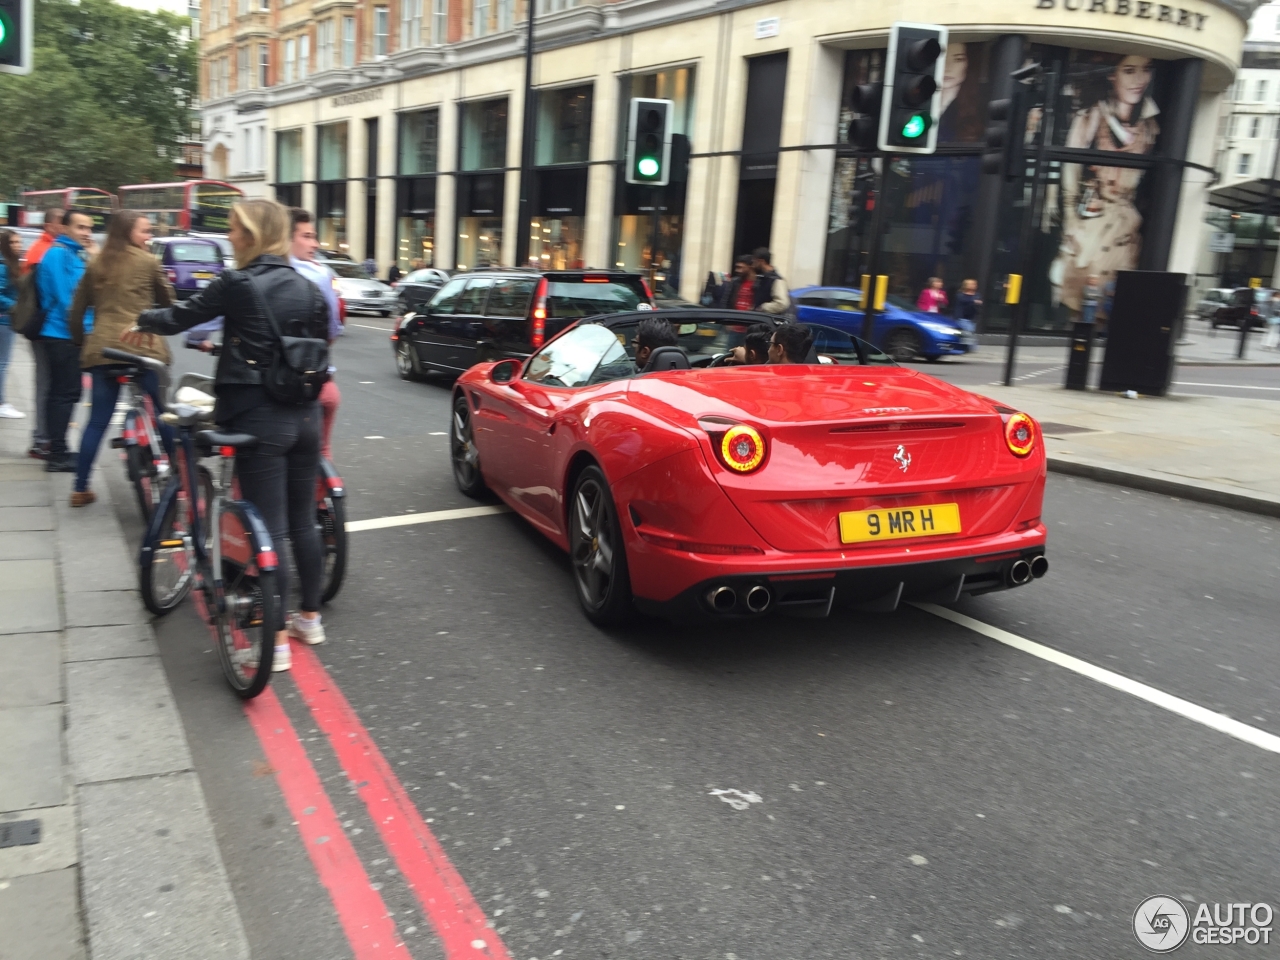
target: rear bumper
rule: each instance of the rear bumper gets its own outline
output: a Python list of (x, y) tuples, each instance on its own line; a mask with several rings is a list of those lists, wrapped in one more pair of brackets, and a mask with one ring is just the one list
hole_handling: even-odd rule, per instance
[(826, 617), (836, 610), (893, 611), (901, 603), (915, 600), (952, 604), (963, 595), (975, 595), (1024, 585), (1045, 574), (1047, 566), (1043, 541), (1038, 545), (974, 556), (914, 563), (782, 572), (778, 570), (711, 576), (664, 602), (635, 597), (636, 608), (648, 614), (674, 620), (716, 620), (752, 618), (776, 613), (807, 617)]

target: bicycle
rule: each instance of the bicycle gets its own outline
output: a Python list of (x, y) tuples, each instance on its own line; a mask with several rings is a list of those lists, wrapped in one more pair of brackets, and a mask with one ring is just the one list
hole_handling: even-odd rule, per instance
[[(147, 609), (159, 616), (171, 611), (196, 587), (203, 604), (203, 617), (215, 628), (218, 656), (229, 685), (243, 699), (260, 695), (270, 679), (280, 598), (277, 583), (279, 561), (269, 533), (256, 508), (250, 502), (231, 498), (236, 451), (253, 449), (259, 438), (209, 428), (214, 399), (197, 403), (180, 387), (162, 418), (178, 430), (174, 468), (146, 532), (139, 557), (141, 594)], [(212, 472), (198, 465), (198, 457), (219, 456), (219, 468)]]
[(143, 370), (153, 370), (162, 378), (168, 369), (162, 361), (138, 356), (113, 348), (103, 348), (104, 358), (125, 363), (125, 368), (117, 377), (117, 381), (129, 389), (129, 404), (120, 436), (111, 439), (111, 448), (125, 450), (126, 470), (145, 522), (149, 522), (167, 482), (171, 464), (159, 433), (157, 415), (150, 398), (140, 383)]

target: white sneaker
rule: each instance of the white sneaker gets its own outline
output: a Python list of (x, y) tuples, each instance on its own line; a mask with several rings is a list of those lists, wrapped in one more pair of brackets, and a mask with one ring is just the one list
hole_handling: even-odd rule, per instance
[(18, 410), (9, 403), (0, 404), (0, 418), (9, 419), (21, 419), (26, 417), (26, 414)]
[(312, 620), (305, 620), (295, 613), (290, 616), (287, 629), (289, 636), (309, 645), (316, 645), (324, 642), (325, 635), (319, 614)]
[(275, 646), (272, 662), (272, 672), (281, 672), (291, 670), (291, 647), (287, 644), (281, 646)]

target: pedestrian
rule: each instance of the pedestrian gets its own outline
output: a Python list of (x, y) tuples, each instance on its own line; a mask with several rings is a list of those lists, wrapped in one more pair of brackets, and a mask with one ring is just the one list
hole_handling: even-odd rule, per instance
[[(123, 349), (131, 353), (170, 364), (172, 359), (166, 340), (158, 335), (130, 333), (142, 311), (156, 305), (167, 306), (175, 302), (174, 292), (159, 262), (145, 250), (153, 236), (153, 226), (147, 215), (127, 210), (113, 214), (102, 252), (90, 262), (77, 289), (67, 320), (72, 342), (80, 349), (80, 367), (91, 375), (92, 404), (88, 423), (82, 434), (70, 506), (79, 507), (93, 503), (96, 498), (88, 483), (99, 446), (115, 412), (120, 386), (120, 364), (103, 356), (103, 348)], [(140, 384), (149, 396), (158, 415), (164, 408), (161, 380), (157, 371), (145, 367), (140, 373)], [(166, 450), (173, 456), (173, 431), (161, 420), (158, 427)]]
[(978, 317), (983, 304), (978, 292), (978, 285), (976, 279), (969, 278), (962, 281), (961, 287), (957, 293), (954, 308), (954, 319), (963, 332), (963, 339), (969, 346), (971, 352), (977, 349), (976, 329)]
[(1087, 324), (1093, 324), (1096, 319), (1098, 304), (1102, 297), (1103, 291), (1100, 278), (1095, 274), (1090, 274), (1087, 278), (1082, 290), (1080, 317), (1080, 322)]
[(394, 286), (404, 276), (397, 262), (393, 262), (389, 269), (387, 279), (388, 284)]
[[(1280, 344), (1280, 290), (1274, 290), (1267, 304), (1266, 319), (1267, 329), (1261, 343), (1263, 349), (1275, 350)], [(3, 408), (0, 406), (0, 415), (3, 415)]]
[(376, 279), (376, 262), (373, 257), (368, 257), (363, 261), (362, 266), (367, 276), (372, 279)]
[[(761, 274), (758, 268), (768, 264), (761, 264), (753, 255), (745, 254), (736, 258), (734, 265), (734, 278), (721, 286), (719, 294), (719, 306), (727, 309), (757, 311), (781, 314), (791, 305), (783, 282), (774, 275)], [(779, 286), (779, 297), (775, 297), (775, 286)]]
[(917, 308), (922, 311), (935, 314), (941, 313), (948, 307), (948, 299), (943, 288), (943, 280), (938, 277), (930, 277), (926, 286), (922, 291), (917, 301)]
[(788, 285), (772, 265), (770, 252), (767, 248), (761, 247), (752, 252), (756, 263), (756, 272), (767, 287), (769, 298), (757, 308), (764, 312), (776, 315), (788, 314), (791, 307)]
[[(49, 392), (49, 371), (46, 356), (42, 350), (33, 347), (35, 366), (35, 413), (29, 456), (46, 461), (49, 450), (49, 437), (45, 415), (46, 411), (45, 399)], [(53, 243), (63, 231), (65, 212), (60, 208), (51, 208), (45, 212), (42, 232), (27, 251), (22, 264), (22, 272), (31, 276), (31, 282), (36, 282), (33, 271)]]
[(237, 454), (236, 467), (242, 497), (256, 506), (275, 545), (290, 539), (301, 587), (300, 610), (285, 619), (290, 578), (282, 574), (277, 580), (280, 597), (277, 618), (273, 671), (291, 667), (290, 636), (312, 645), (325, 640), (319, 610), (325, 556), (315, 524), (315, 494), (321, 442), (321, 413), (317, 401), (289, 404), (273, 399), (263, 384), (263, 372), (280, 349), (279, 335), (316, 339), (328, 338), (329, 308), (317, 289), (290, 264), (290, 216), (286, 207), (266, 199), (247, 199), (232, 205), (227, 236), (235, 253), (237, 269), (226, 270), (192, 297), (167, 308), (144, 311), (137, 324), (140, 330), (172, 335), (222, 315), (225, 328), (215, 379), (215, 420), (223, 429), (259, 437), (258, 446)]
[[(336, 293), (333, 287), (333, 276), (328, 268), (315, 262), (315, 253), (318, 247), (318, 240), (313, 218), (305, 209), (294, 207), (289, 210), (291, 227), (290, 262), (297, 271), (317, 286), (324, 297), (328, 310), (328, 339), (331, 344), (344, 333)], [(322, 430), (321, 455), (326, 459), (332, 459), (330, 441), (333, 424), (342, 398), (332, 375), (337, 371), (330, 366), (330, 379), (323, 385), (318, 398), (323, 417)]]
[(19, 237), (13, 230), (0, 230), (0, 419), (22, 419), (26, 415), (5, 400), (6, 377), (15, 335), (11, 323), (12, 311), (18, 300), (18, 285), (20, 273), (19, 248)]
[[(48, 394), (43, 398), (49, 446), (46, 467), (47, 472), (74, 472), (77, 466), (77, 456), (67, 448), (67, 430), (82, 389), (79, 346), (73, 341), (69, 323), (69, 314), (76, 291), (85, 272), (87, 260), (95, 249), (92, 237), (93, 220), (88, 213), (72, 210), (67, 213), (63, 232), (52, 244), (39, 261), (35, 278), (44, 320), (34, 342), (36, 351), (43, 352), (49, 373)], [(86, 314), (83, 328), (88, 332), (92, 330), (92, 317)]]

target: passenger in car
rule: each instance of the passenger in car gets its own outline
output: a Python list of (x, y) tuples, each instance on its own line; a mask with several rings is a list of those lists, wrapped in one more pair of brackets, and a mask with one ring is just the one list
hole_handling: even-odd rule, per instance
[(757, 365), (769, 363), (769, 346), (773, 328), (770, 324), (758, 323), (750, 326), (747, 331), (743, 343), (733, 349), (731, 359), (727, 361), (728, 365)]
[(654, 349), (664, 346), (678, 346), (678, 335), (670, 321), (659, 317), (649, 317), (640, 321), (633, 343), (636, 349), (635, 358), (635, 367), (643, 372)]
[(808, 327), (791, 322), (787, 322), (774, 329), (769, 345), (769, 363), (774, 364), (789, 363), (794, 364), (805, 363), (813, 343), (813, 336)]

